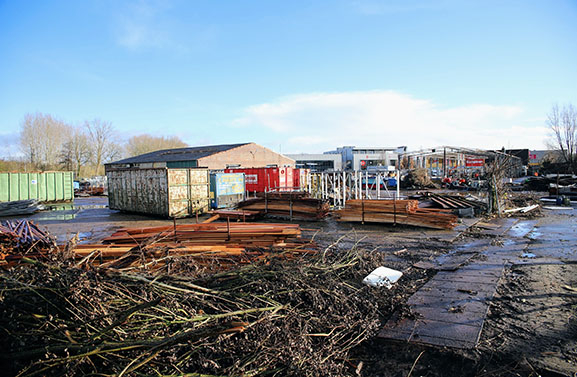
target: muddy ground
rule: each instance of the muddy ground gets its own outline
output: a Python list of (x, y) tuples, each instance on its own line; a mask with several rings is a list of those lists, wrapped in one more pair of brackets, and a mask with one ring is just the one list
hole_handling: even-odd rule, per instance
[[(522, 237), (528, 241), (524, 250), (528, 257), (507, 263), (489, 310), (477, 347), (473, 349), (454, 349), (375, 338), (354, 351), (354, 358), (351, 362), (350, 374), (365, 376), (572, 376), (577, 374), (577, 218), (573, 209), (558, 211), (544, 210)], [(436, 274), (436, 270), (413, 267), (416, 262), (450, 259), (456, 250), (471, 249), (482, 236), (472, 228), (478, 219), (463, 219), (463, 223), (454, 231), (437, 231), (398, 226), (345, 224), (329, 219), (322, 222), (301, 222), (305, 237), (313, 238), (321, 247), (349, 249), (355, 247), (385, 254), (388, 267), (403, 271), (405, 275), (397, 284), (395, 297), (382, 313), (383, 324), (394, 315), (408, 315), (406, 300)], [(59, 206), (52, 211), (41, 212), (28, 218), (45, 227), (62, 242), (77, 234), (82, 242), (96, 242), (120, 227), (131, 226), (154, 226), (168, 223), (167, 220), (110, 211), (106, 206), (106, 198), (81, 198), (72, 205)], [(491, 244), (507, 248), (510, 232), (502, 236), (490, 236)], [(178, 223), (194, 223), (196, 219), (181, 219)]]

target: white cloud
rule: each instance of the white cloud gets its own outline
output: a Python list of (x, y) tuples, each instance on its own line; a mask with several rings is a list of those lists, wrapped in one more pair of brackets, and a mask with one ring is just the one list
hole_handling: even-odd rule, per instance
[(419, 99), (393, 91), (360, 91), (354, 92), (320, 93), (300, 94), (248, 107), (241, 118), (234, 120), (236, 127), (250, 127), (266, 131), (270, 137), (284, 140), (282, 149), (287, 152), (320, 152), (344, 145), (367, 146), (397, 146), (406, 145), (411, 149), (447, 145), (477, 148), (543, 148), (543, 142), (547, 135), (547, 129), (533, 120), (529, 121), (524, 118), (524, 109), (517, 106), (481, 104), (451, 107), (442, 107), (429, 100)]

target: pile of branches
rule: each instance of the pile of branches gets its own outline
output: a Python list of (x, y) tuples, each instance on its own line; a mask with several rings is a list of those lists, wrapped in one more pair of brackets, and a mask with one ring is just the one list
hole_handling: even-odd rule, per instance
[(349, 359), (349, 350), (375, 334), (379, 326), (379, 305), (389, 305), (397, 287), (402, 286), (402, 279), (391, 291), (361, 285), (362, 278), (384, 262), (381, 254), (355, 250), (336, 252), (327, 250), (301, 260), (272, 259), (266, 263), (244, 266), (236, 270), (209, 275), (186, 274), (183, 267), (180, 275), (160, 275), (128, 274), (112, 269), (95, 269), (87, 264), (83, 270), (62, 262), (47, 263), (25, 259), (31, 266), (14, 268), (0, 275), (0, 362), (10, 365), (7, 374), (56, 376), (65, 375), (192, 375), (275, 375), (316, 376), (353, 374), (357, 365)]
[(487, 165), (486, 172), (488, 188), (487, 201), (487, 213), (502, 216), (507, 205), (511, 192), (509, 185), (506, 183), (505, 178), (509, 176), (514, 166), (514, 161), (511, 156), (503, 154), (497, 154), (492, 162)]
[(402, 182), (403, 183), (403, 187), (408, 188), (436, 188), (436, 186), (429, 177), (427, 169), (421, 168), (413, 169), (408, 172), (408, 174), (404, 178)]

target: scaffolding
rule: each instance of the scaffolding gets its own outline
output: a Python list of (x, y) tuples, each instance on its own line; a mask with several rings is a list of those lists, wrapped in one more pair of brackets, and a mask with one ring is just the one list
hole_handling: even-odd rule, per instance
[(332, 206), (336, 208), (344, 208), (347, 200), (354, 199), (395, 199), (400, 197), (400, 176), (399, 171), (394, 171), (396, 181), (394, 188), (388, 188), (391, 181), (390, 172), (347, 171), (335, 171), (329, 172), (311, 173), (308, 185), (308, 191), (312, 197), (320, 199), (329, 200)]

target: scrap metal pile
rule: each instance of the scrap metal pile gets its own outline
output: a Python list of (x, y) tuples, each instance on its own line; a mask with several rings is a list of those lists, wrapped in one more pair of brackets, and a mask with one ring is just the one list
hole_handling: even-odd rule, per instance
[(419, 208), (419, 202), (416, 200), (348, 200), (344, 209), (335, 211), (340, 221), (355, 222), (367, 222), (380, 223), (399, 224), (424, 227), (436, 229), (451, 229), (455, 227), (457, 223), (457, 216), (451, 214), (449, 210), (428, 208)]
[(238, 207), (244, 210), (257, 211), (270, 215), (293, 219), (314, 220), (319, 220), (326, 217), (330, 211), (330, 207), (327, 201), (309, 197), (307, 192), (297, 191), (289, 191), (285, 192), (276, 192), (258, 193), (259, 197), (246, 200), (238, 204)]
[(36, 224), (30, 221), (24, 220), (18, 220), (14, 221), (7, 221), (0, 223), (0, 266), (8, 266), (18, 261), (23, 255), (34, 256), (44, 255), (56, 246), (55, 240), (46, 232), (38, 228)]
[(73, 375), (191, 375), (247, 376), (274, 375), (310, 376), (354, 374), (362, 365), (349, 357), (350, 350), (374, 335), (379, 326), (380, 304), (390, 305), (396, 290), (376, 289), (361, 284), (362, 277), (383, 263), (382, 253), (366, 253), (361, 251), (333, 252), (328, 250), (300, 260), (274, 258), (268, 263), (256, 263), (233, 270), (214, 274), (149, 275), (140, 273), (126, 273), (111, 269), (95, 269), (86, 264), (77, 269), (76, 262), (45, 263), (29, 260), (30, 266), (9, 269), (0, 275), (0, 358), (6, 375), (39, 375), (50, 376)]

